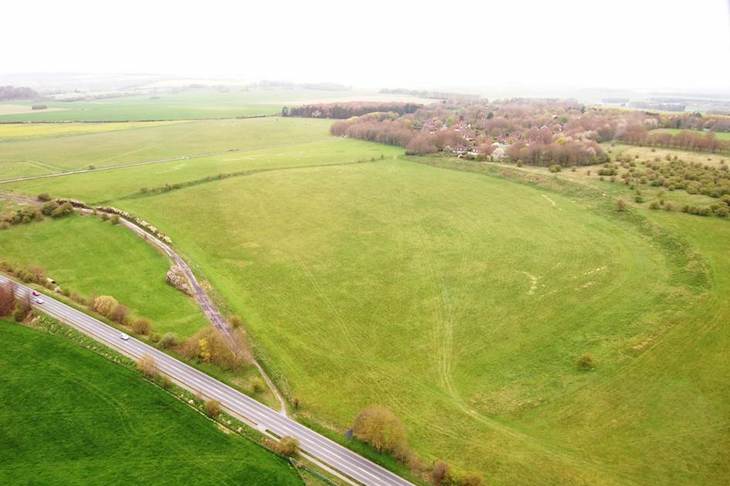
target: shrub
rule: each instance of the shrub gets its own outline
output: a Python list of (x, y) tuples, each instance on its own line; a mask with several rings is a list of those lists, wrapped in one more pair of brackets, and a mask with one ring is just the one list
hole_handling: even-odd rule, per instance
[(41, 193), (37, 195), (37, 197), (38, 201), (45, 202), (50, 201), (51, 199), (50, 195), (47, 193)]
[(29, 301), (29, 296), (28, 298), (20, 300), (17, 304), (15, 311), (13, 315), (14, 320), (19, 323), (25, 321), (32, 312), (32, 307)]
[(289, 436), (284, 436), (280, 441), (273, 446), (273, 448), (276, 453), (285, 457), (292, 457), (296, 456), (299, 452), (299, 442), (296, 438)]
[(250, 392), (253, 394), (261, 393), (265, 391), (266, 390), (266, 386), (264, 382), (261, 378), (257, 377), (254, 377), (250, 382)]
[(159, 374), (156, 363), (153, 357), (148, 354), (144, 354), (137, 363), (137, 369), (146, 377), (152, 379), (156, 378)]
[(394, 413), (385, 407), (378, 405), (373, 405), (364, 409), (356, 418), (353, 427), (353, 434), (356, 438), (373, 446), (376, 450), (400, 454), (407, 450), (407, 445), (406, 432), (402, 423)]
[(178, 338), (174, 333), (168, 332), (162, 336), (162, 337), (159, 341), (159, 346), (164, 349), (168, 349), (177, 346), (178, 342)]
[(109, 215), (106, 213), (102, 213), (101, 216), (102, 221), (107, 221), (109, 219)]
[(54, 218), (58, 218), (66, 216), (73, 213), (73, 206), (69, 202), (65, 202), (57, 207), (51, 211), (50, 215)]
[(210, 362), (226, 370), (234, 370), (239, 368), (251, 359), (250, 353), (246, 347), (245, 343), (241, 344), (240, 352), (234, 354), (228, 344), (221, 334), (212, 327), (206, 327), (194, 335), (189, 338), (179, 347), (179, 350), (186, 358)]
[(150, 322), (146, 319), (142, 318), (138, 318), (133, 322), (132, 327), (133, 331), (138, 334), (143, 335), (148, 335), (151, 330), (151, 326)]
[(123, 324), (126, 322), (128, 315), (128, 311), (127, 307), (121, 304), (118, 304), (113, 307), (109, 316), (110, 319), (118, 323)]
[(626, 211), (627, 208), (626, 203), (623, 199), (619, 198), (616, 202), (616, 210), (620, 212), (622, 212)]
[(642, 195), (638, 194), (637, 193), (634, 197), (634, 201), (637, 203), (643, 203), (644, 201), (644, 199)]
[(111, 314), (114, 308), (119, 305), (118, 301), (114, 297), (110, 296), (106, 296), (102, 295), (95, 298), (93, 301), (91, 306), (93, 310), (106, 317), (110, 317)]
[(555, 164), (549, 166), (549, 171), (552, 173), (557, 173), (561, 171), (561, 166), (556, 164)]
[(241, 318), (235, 315), (232, 315), (229, 320), (229, 321), (231, 325), (234, 329), (240, 328), (242, 326), (242, 322)]
[(593, 358), (590, 354), (586, 353), (579, 358), (577, 362), (578, 369), (582, 371), (590, 371), (595, 369), (595, 363)]
[(59, 206), (57, 205), (59, 204), (54, 201), (47, 201), (41, 208), (41, 213), (47, 216), (51, 216), (51, 215)]
[(120, 220), (120, 217), (117, 215), (115, 214), (111, 216), (110, 221), (112, 225), (116, 225), (119, 224)]
[(649, 206), (650, 209), (654, 210), (658, 210), (660, 207), (659, 203), (656, 201), (652, 201)]
[(211, 399), (205, 402), (205, 411), (208, 416), (215, 419), (221, 414), (221, 407), (220, 403), (216, 400)]

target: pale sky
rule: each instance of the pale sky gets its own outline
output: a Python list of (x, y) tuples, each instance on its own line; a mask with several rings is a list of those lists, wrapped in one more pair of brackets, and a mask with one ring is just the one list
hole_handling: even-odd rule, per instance
[(320, 0), (276, 1), (93, 0), (3, 1), (0, 34), (0, 74), (36, 72), (153, 73), (199, 76), (236, 75), (252, 80), (329, 81), (358, 86), (391, 87), (495, 86), (508, 84), (614, 88), (730, 90), (730, 0), (577, 0), (429, 1), (370, 0), (357, 2)]

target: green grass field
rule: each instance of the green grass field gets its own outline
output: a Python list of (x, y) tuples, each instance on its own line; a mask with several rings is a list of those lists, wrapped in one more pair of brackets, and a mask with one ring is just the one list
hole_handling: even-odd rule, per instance
[[(186, 181), (209, 175), (243, 170), (352, 162), (401, 153), (397, 148), (329, 137), (329, 121), (269, 118), (246, 120), (195, 121), (115, 132), (106, 132), (27, 141), (0, 143), (0, 181), (22, 176), (59, 174), (92, 166), (98, 169), (120, 168), (90, 172), (69, 178), (65, 176), (23, 183), (23, 191), (37, 190), (81, 198), (89, 202), (116, 198), (138, 191), (142, 188)], [(14, 185), (0, 184), (0, 190), (7, 190)]]
[(433, 101), (400, 95), (385, 95), (371, 91), (353, 90), (333, 91), (311, 89), (249, 88), (233, 86), (226, 89), (205, 88), (187, 89), (155, 95), (145, 95), (123, 96), (92, 101), (47, 101), (41, 102), (49, 107), (45, 110), (31, 110), (32, 101), (0, 103), (0, 122), (23, 121), (41, 122), (94, 121), (130, 121), (207, 119), (277, 115), (283, 106), (310, 103), (358, 100), (380, 100), (409, 101), (427, 103)]
[(116, 226), (88, 216), (73, 216), (61, 220), (53, 221), (48, 219), (42, 222), (16, 226), (0, 232), (0, 259), (27, 267), (40, 266), (63, 287), (87, 297), (94, 295), (112, 295), (132, 311), (153, 321), (155, 331), (162, 333), (173, 331), (183, 338), (189, 336), (208, 323), (194, 301), (166, 283), (165, 275), (170, 266), (167, 258), (124, 227)]
[(0, 339), (4, 347), (0, 362), (0, 482), (4, 484), (256, 484), (301, 484), (296, 472), (283, 460), (241, 437), (223, 433), (213, 423), (157, 387), (143, 380), (136, 371), (118, 365), (63, 338), (0, 320)]
[[(388, 406), (405, 421), (414, 450), (427, 461), (441, 457), (460, 468), (482, 470), (489, 484), (722, 484), (728, 475), (728, 362), (722, 358), (730, 336), (721, 323), (730, 320), (728, 261), (722, 242), (730, 241), (730, 226), (722, 220), (636, 210), (628, 216), (615, 213), (609, 197), (622, 192), (568, 184), (536, 173), (548, 186), (524, 184), (501, 176), (498, 168), (483, 174), (464, 172), (462, 162), (401, 158), (401, 149), (329, 137), (325, 121), (269, 119), (229, 122), (200, 122), (47, 140), (37, 158), (68, 166), (93, 162), (95, 150), (112, 158), (116, 147), (131, 147), (147, 136), (155, 153), (178, 154), (203, 148), (207, 132), (212, 147), (226, 147), (224, 132), (253, 134), (240, 150), (194, 159), (9, 184), (0, 187), (27, 194), (46, 192), (93, 201), (106, 201), (140, 215), (166, 231), (227, 307), (243, 316), (261, 357), (289, 394), (300, 401), (302, 415), (343, 433), (361, 408), (374, 402)], [(139, 195), (139, 188), (193, 180), (208, 175), (250, 169), (274, 169), (152, 195)], [(594, 371), (578, 371), (576, 361), (589, 352), (597, 364)], [(143, 133), (148, 130), (180, 133), (175, 138)], [(99, 145), (90, 144), (89, 137), (105, 137)]]

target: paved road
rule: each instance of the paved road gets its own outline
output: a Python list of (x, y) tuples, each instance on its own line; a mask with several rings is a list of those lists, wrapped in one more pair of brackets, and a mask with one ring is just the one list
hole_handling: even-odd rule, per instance
[[(219, 330), (226, 340), (230, 349), (235, 353), (240, 352), (240, 344), (233, 334), (232, 326), (223, 316), (208, 294), (199, 283), (187, 262), (169, 245), (126, 218), (120, 216), (120, 223), (154, 246), (158, 248), (171, 260), (173, 264), (180, 268), (190, 284), (194, 298), (204, 314), (215, 328)], [(273, 382), (263, 368), (252, 355), (251, 362), (258, 370), (279, 403), (280, 407), (279, 413), (283, 415), (287, 414), (286, 402)], [(76, 208), (81, 212), (90, 214), (93, 210), (81, 208)]]
[[(146, 354), (153, 357), (160, 372), (182, 386), (209, 399), (218, 400), (224, 409), (233, 416), (279, 437), (292, 436), (298, 439), (303, 452), (317, 461), (360, 483), (368, 485), (410, 485), (411, 483), (355, 453), (273, 410), (198, 370), (134, 338), (125, 341), (120, 338), (120, 331), (50, 297), (43, 295), (44, 303), (36, 306), (40, 310), (68, 324), (94, 339), (137, 361)], [(17, 293), (22, 296), (31, 290), (27, 287), (17, 283)], [(0, 283), (8, 282), (7, 278), (0, 274)]]

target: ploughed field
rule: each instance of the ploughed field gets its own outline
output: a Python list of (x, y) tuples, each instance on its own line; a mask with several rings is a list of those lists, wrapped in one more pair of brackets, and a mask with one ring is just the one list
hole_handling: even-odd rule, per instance
[(151, 383), (144, 381), (137, 371), (122, 367), (64, 338), (0, 320), (0, 335), (5, 351), (0, 358), (0, 481), (4, 484), (182, 484), (301, 484), (301, 480), (288, 463), (242, 437), (224, 433), (212, 422)]
[[(375, 403), (389, 407), (405, 422), (412, 447), (425, 460), (441, 458), (460, 468), (482, 470), (490, 483), (644, 484), (649, 483), (720, 484), (727, 475), (728, 363), (721, 357), (727, 348), (728, 290), (728, 261), (721, 242), (730, 240), (730, 227), (721, 220), (699, 220), (683, 214), (617, 213), (600, 191), (547, 189), (499, 177), (453, 170), (403, 158), (399, 149), (328, 136), (326, 120), (271, 119), (183, 123), (102, 133), (0, 143), (0, 164), (21, 164), (25, 146), (36, 159), (68, 168), (213, 152), (206, 155), (158, 163), (0, 185), (1, 189), (32, 195), (43, 192), (113, 205), (137, 214), (163, 229), (230, 310), (244, 317), (259, 355), (291, 399), (299, 400), (301, 415), (343, 433), (363, 407)], [(576, 364), (583, 355), (591, 355), (596, 368), (586, 372)], [(27, 226), (25, 238), (42, 232), (46, 222)], [(203, 180), (220, 173), (237, 174), (221, 180)], [(77, 271), (94, 271), (92, 260)]]

